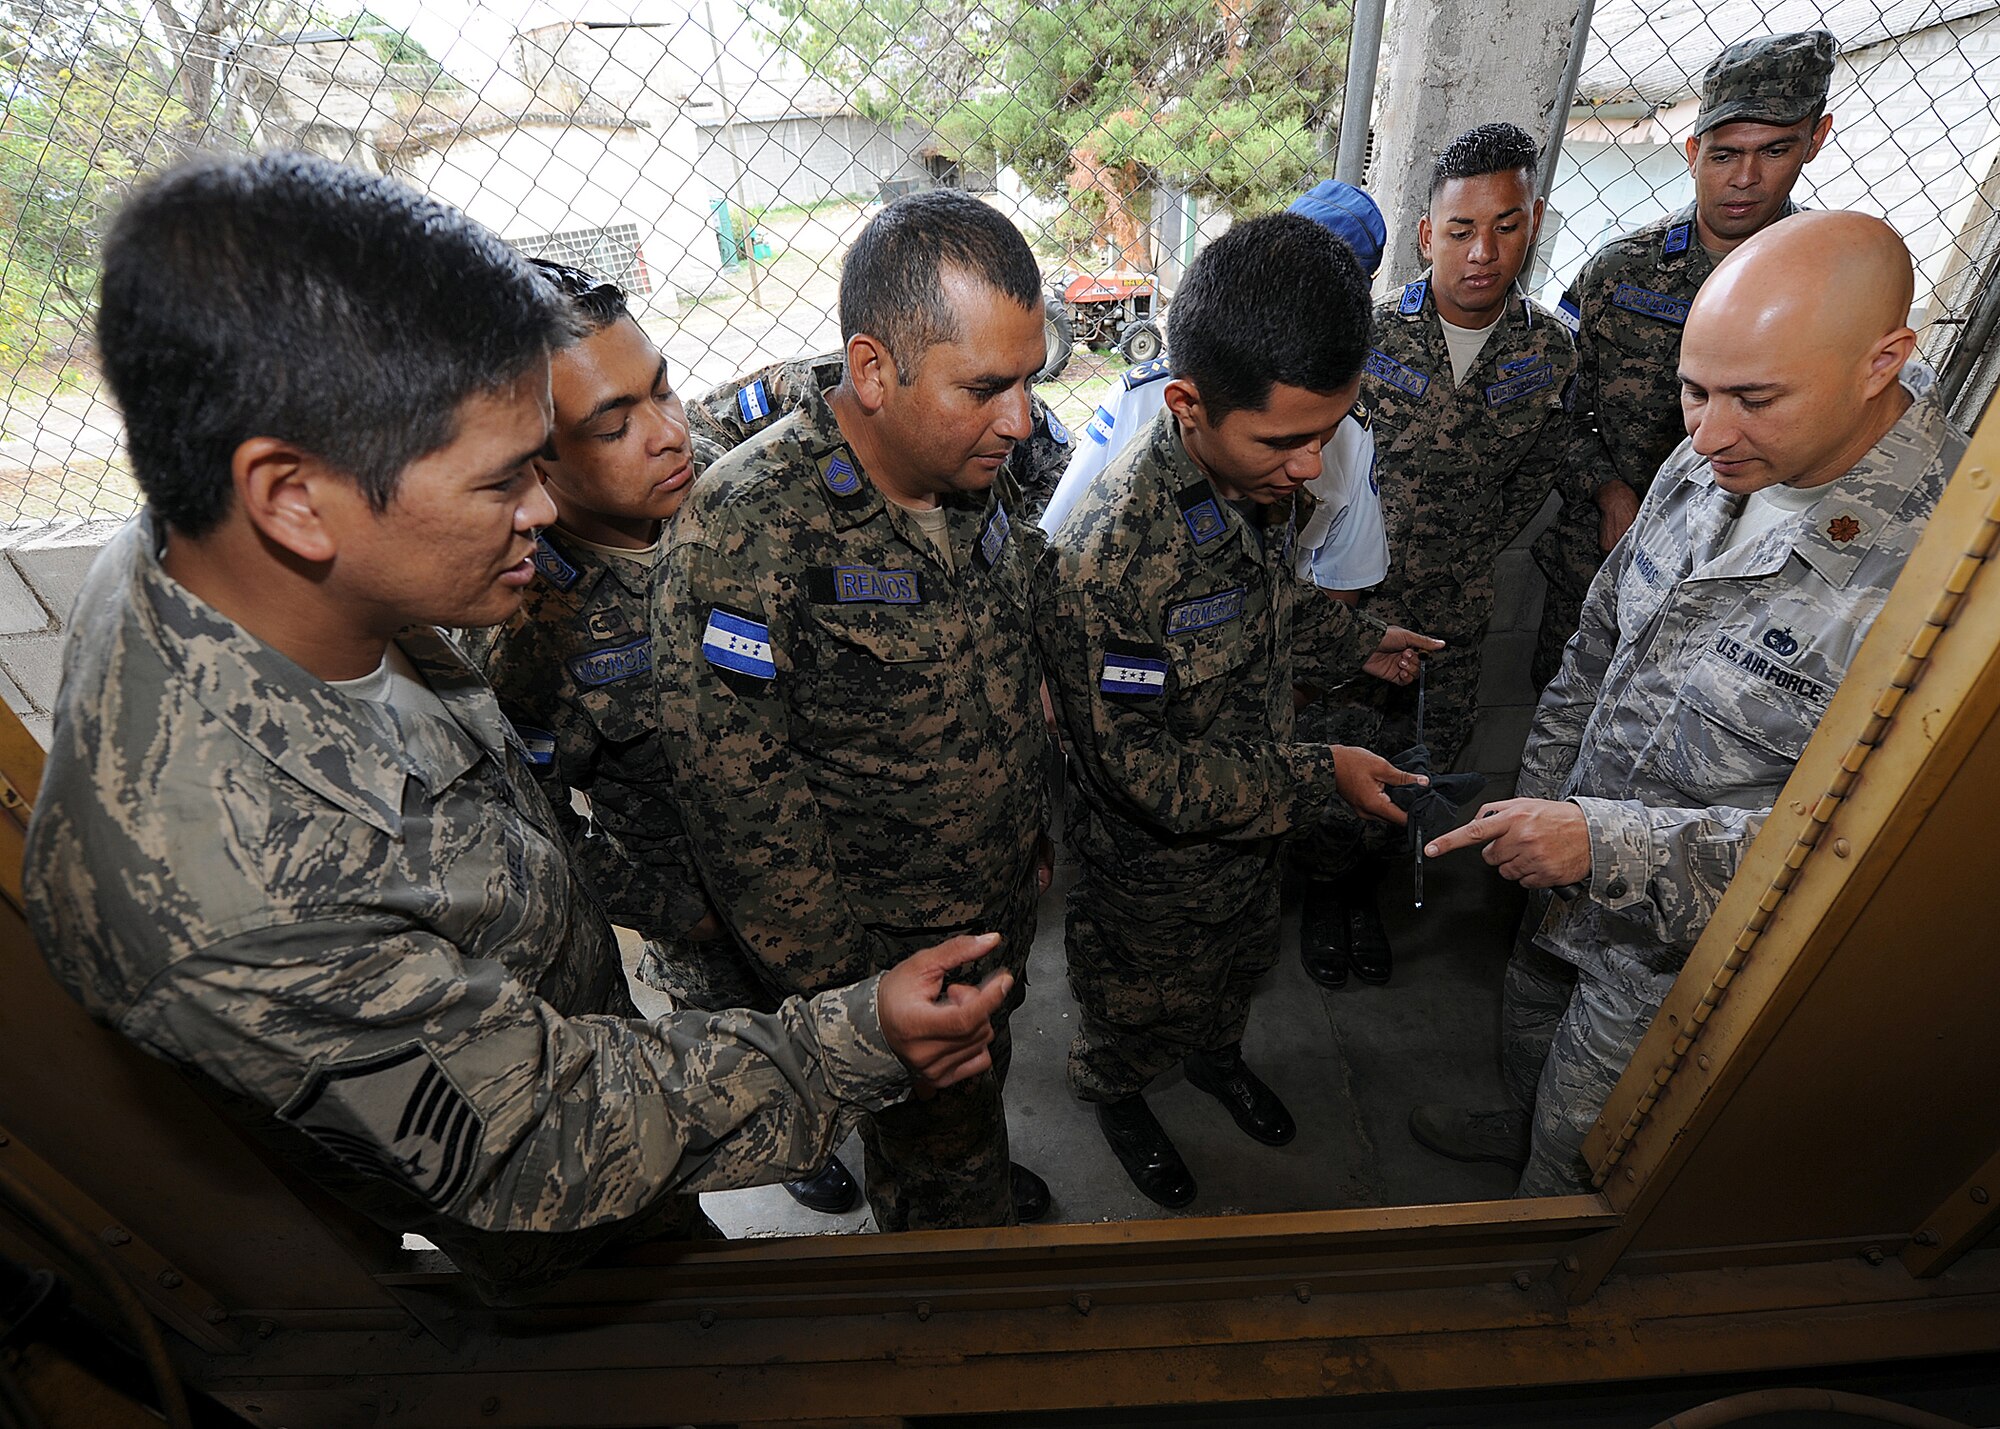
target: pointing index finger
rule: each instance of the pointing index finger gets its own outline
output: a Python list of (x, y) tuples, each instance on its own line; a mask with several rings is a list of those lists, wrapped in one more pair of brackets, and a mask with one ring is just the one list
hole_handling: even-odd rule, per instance
[(1507, 824), (1505, 817), (1483, 812), (1472, 821), (1449, 831), (1427, 844), (1424, 851), (1426, 857), (1435, 858), (1456, 850), (1485, 843), (1505, 831)]

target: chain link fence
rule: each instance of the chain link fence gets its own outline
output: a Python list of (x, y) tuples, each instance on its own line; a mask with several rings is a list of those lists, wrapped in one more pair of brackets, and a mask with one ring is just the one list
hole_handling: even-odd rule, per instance
[[(1156, 349), (1158, 311), (1195, 251), (1238, 216), (1271, 210), (1334, 170), (1353, 0), (567, 0), (498, 6), (479, 0), (318, 0), (0, 0), (5, 99), (0, 158), (4, 300), (0, 302), (0, 526), (125, 515), (136, 506), (113, 409), (99, 383), (88, 339), (97, 239), (131, 180), (197, 148), (305, 148), (404, 179), (464, 209), (524, 249), (574, 261), (625, 284), (684, 392), (698, 392), (761, 364), (838, 346), (835, 300), (840, 259), (875, 204), (917, 187), (963, 186), (1007, 210), (1033, 242), (1074, 345), (1055, 341), (1043, 394), (1078, 428), (1129, 361)], [(1825, 26), (1840, 39), (1833, 138), (1799, 186), (1800, 202), (1883, 213), (1917, 252), (1925, 354), (1943, 362), (1993, 279), (2000, 148), (2000, 0), (1598, 0), (1534, 281), (1551, 304), (1597, 243), (1685, 204), (1693, 192), (1679, 144), (1692, 124), (1699, 73), (1724, 43), (1759, 32)]]

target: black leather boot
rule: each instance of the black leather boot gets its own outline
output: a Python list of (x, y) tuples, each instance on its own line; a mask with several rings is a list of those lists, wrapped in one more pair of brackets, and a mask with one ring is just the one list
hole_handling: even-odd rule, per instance
[(1300, 935), (1301, 962), (1310, 979), (1321, 986), (1336, 989), (1346, 986), (1349, 972), (1348, 949), (1349, 941), (1344, 906), (1324, 885), (1307, 883), (1301, 912)]
[(1017, 1222), (1026, 1224), (1038, 1221), (1048, 1215), (1052, 1206), (1052, 1197), (1046, 1181), (1034, 1172), (1019, 1164), (1010, 1162), (1010, 1193)]
[(1135, 1094), (1119, 1101), (1095, 1105), (1097, 1118), (1108, 1144), (1136, 1187), (1153, 1202), (1170, 1209), (1186, 1206), (1195, 1198), (1197, 1187), (1188, 1168), (1141, 1096)]
[(1191, 1084), (1221, 1101), (1241, 1129), (1254, 1138), (1269, 1145), (1284, 1145), (1295, 1138), (1296, 1123), (1275, 1093), (1241, 1062), (1240, 1046), (1236, 1045), (1186, 1058), (1183, 1065)]
[(833, 1155), (817, 1174), (801, 1180), (784, 1182), (783, 1187), (795, 1201), (809, 1209), (826, 1214), (841, 1214), (853, 1209), (859, 1198), (859, 1187), (838, 1157)]
[(1301, 920), (1301, 959), (1309, 976), (1326, 987), (1342, 987), (1350, 970), (1359, 981), (1378, 986), (1389, 982), (1392, 971), (1392, 952), (1377, 902), (1378, 866), (1366, 863), (1339, 881), (1309, 885)]

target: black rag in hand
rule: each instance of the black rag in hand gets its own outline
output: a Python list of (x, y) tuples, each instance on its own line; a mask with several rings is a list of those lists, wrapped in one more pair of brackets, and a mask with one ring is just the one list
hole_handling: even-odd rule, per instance
[(1430, 753), (1426, 744), (1419, 743), (1390, 760), (1396, 767), (1410, 773), (1427, 775), (1431, 779), (1427, 785), (1399, 785), (1387, 789), (1388, 797), (1407, 815), (1408, 845), (1417, 851), (1430, 840), (1457, 825), (1460, 807), (1480, 794), (1487, 782), (1485, 775), (1476, 772), (1435, 775), (1430, 774)]

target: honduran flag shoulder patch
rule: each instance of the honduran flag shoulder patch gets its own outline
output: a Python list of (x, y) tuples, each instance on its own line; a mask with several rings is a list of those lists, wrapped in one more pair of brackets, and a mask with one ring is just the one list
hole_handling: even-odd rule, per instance
[(1165, 646), (1107, 640), (1100, 678), (1100, 689), (1107, 696), (1143, 699), (1162, 696), (1165, 692), (1168, 666)]
[(708, 663), (721, 670), (764, 680), (775, 679), (776, 671), (768, 626), (748, 616), (719, 605), (711, 608), (702, 638), (702, 652)]

